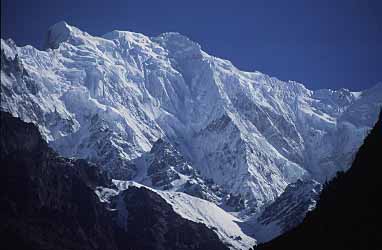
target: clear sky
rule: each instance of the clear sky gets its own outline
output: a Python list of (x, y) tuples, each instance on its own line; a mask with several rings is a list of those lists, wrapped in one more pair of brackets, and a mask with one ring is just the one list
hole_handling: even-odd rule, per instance
[(202, 0), (134, 0), (91, 0), (87, 1), (75, 0), (1, 0), (1, 37), (14, 39), (18, 45), (30, 44), (41, 49), (47, 28), (57, 22), (63, 20), (93, 35), (100, 35), (116, 29), (133, 31), (152, 36), (169, 31), (177, 31), (200, 43), (203, 50), (215, 56), (230, 60), (240, 69), (250, 71), (257, 70), (284, 80), (293, 80), (301, 82), (311, 89), (328, 88), (348, 88), (352, 90), (364, 89), (382, 81), (382, 0), (234, 0), (228, 1)]

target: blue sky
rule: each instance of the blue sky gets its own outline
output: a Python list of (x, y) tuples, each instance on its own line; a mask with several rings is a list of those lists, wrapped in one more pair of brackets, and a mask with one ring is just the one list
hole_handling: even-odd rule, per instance
[(311, 89), (328, 88), (348, 88), (352, 90), (358, 90), (370, 87), (382, 80), (382, 0), (278, 0), (238, 0), (234, 1), (196, 0), (191, 1), (177, 0), (157, 1), (139, 0), (134, 1), (100, 0), (85, 1), (77, 0), (50, 1), (46, 0), (2, 0), (1, 27), (1, 38), (13, 38), (19, 45), (31, 44), (37, 47), (42, 48), (44, 36), (49, 26), (59, 21), (63, 20), (91, 34), (100, 35), (115, 29), (139, 32), (150, 36), (154, 36), (166, 31), (177, 31), (200, 43), (203, 49), (210, 54), (230, 60), (240, 69), (250, 71), (257, 70), (284, 80), (295, 80), (303, 83)]

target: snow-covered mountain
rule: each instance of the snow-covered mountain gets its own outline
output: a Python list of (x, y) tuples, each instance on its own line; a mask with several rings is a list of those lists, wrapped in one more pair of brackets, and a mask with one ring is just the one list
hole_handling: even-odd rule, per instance
[[(288, 185), (300, 179), (314, 179), (321, 182), (331, 177), (339, 170), (347, 169), (357, 148), (377, 117), (378, 109), (382, 102), (382, 84), (361, 92), (351, 92), (347, 89), (310, 91), (298, 82), (285, 82), (258, 72), (242, 72), (228, 61), (209, 55), (201, 50), (200, 45), (177, 33), (165, 33), (155, 37), (124, 31), (113, 31), (100, 37), (91, 35), (61, 21), (50, 28), (46, 40), (46, 50), (42, 51), (31, 46), (19, 47), (11, 40), (1, 40), (1, 110), (7, 111), (24, 120), (36, 123), (47, 142), (63, 156), (85, 158), (102, 166), (113, 175), (114, 179), (141, 181), (152, 187), (182, 191), (188, 183), (196, 184), (198, 190), (209, 199), (222, 204), (224, 195), (219, 194), (220, 190), (231, 197), (240, 197), (242, 207), (256, 211), (279, 196)], [(180, 160), (173, 165), (160, 168), (160, 161), (169, 156)], [(171, 145), (165, 149), (156, 151), (155, 144), (160, 139)], [(168, 148), (177, 154), (175, 158), (165, 152)]]
[(345, 250), (353, 249), (351, 250), (379, 249), (381, 244), (380, 231), (381, 212), (382, 208), (380, 200), (375, 198), (379, 195), (382, 189), (382, 182), (380, 182), (380, 163), (382, 143), (382, 109), (381, 111), (378, 120), (369, 132), (362, 145), (359, 149), (355, 157), (351, 167), (347, 172), (339, 174), (324, 186), (314, 210), (307, 214), (302, 223), (295, 228), (271, 241), (256, 247), (256, 250), (292, 249), (299, 250), (309, 249), (316, 250), (328, 249)]

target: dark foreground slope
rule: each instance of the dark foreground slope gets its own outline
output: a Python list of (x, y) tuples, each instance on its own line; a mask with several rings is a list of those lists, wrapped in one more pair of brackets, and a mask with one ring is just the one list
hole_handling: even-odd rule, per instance
[(74, 160), (62, 158), (49, 148), (34, 125), (26, 123), (1, 111), (1, 134), (0, 139), (1, 153), (0, 190), (0, 222), (1, 249), (51, 250), (76, 249), (86, 250), (91, 249), (111, 250), (178, 249), (227, 249), (219, 240), (216, 234), (204, 225), (184, 219), (174, 212), (171, 206), (157, 194), (145, 188), (130, 188), (115, 196), (115, 202), (121, 200), (124, 207), (118, 206), (113, 209), (100, 202), (94, 191), (97, 186), (115, 188), (110, 179), (95, 166), (81, 160)]
[(382, 158), (382, 111), (378, 121), (365, 140), (363, 145), (360, 148), (349, 171), (338, 175), (338, 176), (325, 186), (321, 195), (316, 209), (309, 213), (301, 225), (287, 233), (269, 242), (259, 246), (255, 249), (263, 250), (282, 249), (327, 249), (348, 250), (355, 249), (359, 250), (376, 249), (382, 249), (381, 226), (381, 188), (382, 182), (381, 178)]

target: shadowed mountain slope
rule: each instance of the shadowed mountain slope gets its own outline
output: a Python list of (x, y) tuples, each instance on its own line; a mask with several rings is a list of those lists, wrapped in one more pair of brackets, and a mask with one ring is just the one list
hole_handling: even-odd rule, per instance
[(166, 201), (156, 193), (145, 188), (132, 188), (116, 194), (110, 203), (101, 201), (94, 190), (100, 187), (112, 190), (117, 190), (110, 178), (96, 166), (83, 160), (68, 159), (61, 157), (48, 147), (47, 143), (42, 139), (38, 130), (33, 124), (23, 122), (7, 113), (1, 112), (1, 138), (0, 213), (0, 233), (2, 240), (3, 249), (47, 249), (64, 250), (75, 249), (129, 250), (154, 249), (214, 249), (219, 250), (228, 249), (219, 239), (215, 233), (204, 225), (187, 220), (178, 215)]
[(260, 245), (256, 249), (262, 250), (281, 249), (358, 249), (356, 250), (381, 249), (380, 226), (378, 222), (381, 218), (381, 207), (380, 203), (381, 185), (380, 177), (382, 140), (382, 111), (378, 121), (365, 140), (363, 145), (360, 148), (349, 171), (345, 173), (340, 173), (331, 181), (325, 185), (316, 209), (308, 214), (303, 223), (296, 228), (270, 242)]

